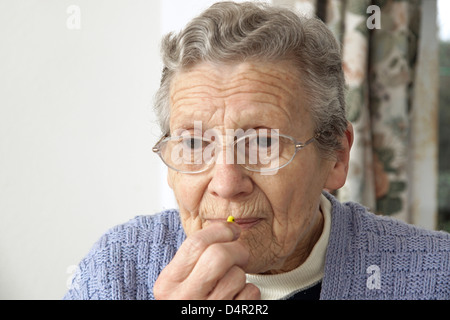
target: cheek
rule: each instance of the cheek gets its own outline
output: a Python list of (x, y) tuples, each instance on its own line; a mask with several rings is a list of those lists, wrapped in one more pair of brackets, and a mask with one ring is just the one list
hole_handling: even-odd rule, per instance
[(282, 242), (291, 240), (296, 241), (294, 234), (298, 236), (310, 217), (315, 213), (319, 197), (324, 185), (324, 178), (320, 168), (320, 160), (315, 161), (300, 161), (290, 164), (291, 167), (286, 167), (287, 170), (279, 172), (276, 181), (271, 182), (265, 192), (272, 206), (274, 214), (273, 221), (273, 228), (274, 236)]
[(201, 229), (201, 221), (198, 215), (198, 210), (205, 191), (205, 184), (199, 179), (194, 179), (194, 177), (189, 175), (183, 175), (176, 172), (169, 173), (169, 180), (174, 193), (175, 198), (179, 206), (180, 216), (186, 234), (189, 235), (196, 230)]
[(200, 200), (203, 193), (201, 191), (202, 188), (197, 179), (192, 179), (192, 176), (188, 175), (184, 175), (177, 172), (171, 171), (169, 174), (169, 184), (173, 190), (176, 199), (181, 209), (182, 207), (188, 209), (186, 210), (192, 211), (196, 203)]
[(303, 192), (302, 182), (289, 170), (279, 171), (276, 176), (273, 176), (261, 184), (262, 191), (270, 203), (275, 216), (274, 215), (274, 220), (285, 220), (290, 208), (297, 197), (299, 197)]

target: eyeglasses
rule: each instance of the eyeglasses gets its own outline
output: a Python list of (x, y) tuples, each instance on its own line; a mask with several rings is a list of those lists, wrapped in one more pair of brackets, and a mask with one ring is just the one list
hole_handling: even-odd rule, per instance
[(291, 163), (298, 151), (315, 141), (320, 136), (320, 132), (304, 143), (295, 140), (293, 137), (281, 134), (278, 134), (278, 130), (260, 130), (249, 134), (245, 134), (239, 137), (234, 136), (225, 136), (227, 143), (223, 144), (223, 136), (214, 136), (210, 137), (187, 134), (172, 137), (167, 134), (162, 137), (151, 150), (157, 153), (165, 164), (170, 168), (181, 173), (192, 174), (200, 173), (206, 171), (216, 163), (223, 163), (224, 156), (219, 156), (225, 147), (225, 164), (239, 164), (249, 171), (258, 172), (265, 174), (270, 174), (286, 166)]

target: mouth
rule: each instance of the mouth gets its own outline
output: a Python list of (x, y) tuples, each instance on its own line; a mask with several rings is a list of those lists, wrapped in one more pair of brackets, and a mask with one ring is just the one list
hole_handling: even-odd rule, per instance
[[(235, 218), (235, 223), (239, 225), (243, 231), (251, 228), (258, 224), (262, 219), (260, 218)], [(211, 222), (226, 221), (226, 219), (209, 219), (206, 221)]]
[(244, 230), (250, 229), (261, 221), (261, 219), (257, 218), (249, 218), (247, 219), (235, 219), (235, 223), (236, 223)]

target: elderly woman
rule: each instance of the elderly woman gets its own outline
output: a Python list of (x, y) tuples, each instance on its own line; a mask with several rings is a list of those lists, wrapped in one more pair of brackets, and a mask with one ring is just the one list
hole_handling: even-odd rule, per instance
[[(300, 17), (288, 10), (261, 4), (223, 2), (214, 5), (192, 21), (178, 35), (168, 34), (162, 44), (164, 67), (155, 107), (164, 134), (154, 149), (168, 167), (168, 182), (176, 197), (180, 209), (165, 211), (155, 215), (138, 217), (107, 232), (80, 264), (72, 286), (64, 298), (71, 299), (383, 299), (450, 299), (450, 237), (447, 233), (425, 231), (392, 219), (373, 215), (360, 205), (353, 203), (342, 204), (324, 190), (338, 190), (346, 181), (353, 131), (345, 116), (344, 81), (339, 47), (332, 34), (320, 20)], [(235, 222), (227, 222), (228, 216), (234, 216)]]

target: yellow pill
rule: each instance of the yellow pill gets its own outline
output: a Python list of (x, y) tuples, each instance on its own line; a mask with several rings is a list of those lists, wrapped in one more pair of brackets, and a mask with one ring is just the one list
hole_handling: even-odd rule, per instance
[(233, 216), (229, 216), (227, 219), (227, 222), (235, 222), (235, 218)]

